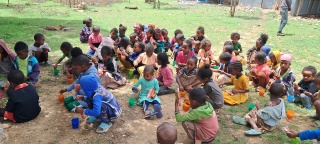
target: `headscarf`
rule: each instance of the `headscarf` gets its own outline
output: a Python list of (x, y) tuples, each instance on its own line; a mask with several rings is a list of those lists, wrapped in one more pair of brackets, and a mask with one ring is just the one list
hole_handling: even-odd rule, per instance
[(6, 44), (1, 38), (0, 40), (0, 46), (7, 52), (10, 57), (11, 61), (12, 60), (16, 57), (16, 53), (11, 51), (6, 45)]
[(290, 63), (292, 62), (292, 55), (290, 54), (283, 54), (280, 59), (282, 61), (286, 61)]
[(92, 95), (97, 89), (99, 85), (97, 79), (96, 81), (96, 77), (90, 74), (91, 75), (86, 75), (81, 77), (80, 80), (80, 85), (84, 92), (86, 96), (90, 96), (88, 97), (92, 96)]
[(276, 64), (272, 63), (272, 69), (274, 69), (274, 70), (278, 68), (280, 65), (281, 59), (280, 61), (281, 55), (281, 54), (280, 50), (276, 50), (271, 53), (274, 55), (276, 60)]

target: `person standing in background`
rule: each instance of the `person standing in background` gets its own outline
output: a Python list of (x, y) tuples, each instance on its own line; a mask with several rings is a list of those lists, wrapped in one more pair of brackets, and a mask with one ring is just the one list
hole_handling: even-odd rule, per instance
[(280, 4), (280, 8), (281, 8), (280, 12), (281, 16), (281, 20), (279, 28), (277, 35), (278, 36), (285, 36), (284, 32), (283, 34), (282, 32), (283, 28), (284, 28), (288, 21), (288, 11), (291, 11), (291, 8), (292, 0), (282, 0), (282, 2)]

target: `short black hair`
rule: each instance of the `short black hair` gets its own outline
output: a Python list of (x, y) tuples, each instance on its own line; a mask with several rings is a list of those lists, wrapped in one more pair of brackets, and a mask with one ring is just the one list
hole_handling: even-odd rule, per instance
[(154, 73), (154, 66), (150, 65), (146, 65), (143, 72), (149, 72)]
[(147, 30), (147, 32), (151, 33), (149, 34), (154, 34), (154, 29), (151, 27), (150, 26)]
[(166, 65), (170, 63), (169, 62), (168, 57), (166, 53), (159, 53), (157, 56), (157, 60), (160, 61), (161, 61), (161, 66), (163, 67), (168, 66)]
[(199, 31), (203, 34), (205, 34), (205, 32), (204, 27), (200, 26), (197, 28), (197, 31)]
[(178, 40), (182, 40), (183, 41), (185, 39), (183, 34), (177, 34), (176, 39)]
[(157, 135), (158, 143), (161, 144), (174, 144), (177, 140), (177, 128), (173, 125), (167, 122), (166, 122), (162, 123), (162, 124), (158, 126), (157, 131)]
[(168, 33), (167, 29), (161, 29), (162, 36), (163, 35), (166, 33), (168, 34)]
[(235, 38), (239, 40), (240, 38), (240, 34), (236, 32), (235, 32), (231, 34), (231, 39)]
[(16, 84), (21, 84), (25, 82), (25, 78), (23, 73), (22, 71), (13, 69), (14, 70), (11, 70), (9, 74), (7, 76), (8, 81), (13, 83)]
[(101, 55), (113, 56), (111, 55), (113, 55), (113, 49), (112, 51), (111, 47), (107, 46), (103, 46), (101, 50)]
[(145, 45), (145, 52), (154, 52), (154, 45), (150, 43), (149, 43)]
[(134, 37), (139, 36), (134, 32), (130, 34), (130, 37)]
[(229, 52), (226, 52), (222, 53), (219, 57), (219, 59), (225, 61), (225, 62), (229, 62), (231, 60), (232, 56)]
[(90, 61), (88, 57), (84, 55), (79, 55), (78, 57), (72, 58), (72, 65), (90, 65)]
[(233, 45), (232, 41), (225, 41), (224, 44), (224, 46), (229, 45)]
[(211, 69), (210, 70), (210, 66), (211, 65), (208, 64), (204, 65), (204, 67), (200, 68), (197, 73), (197, 76), (201, 79), (203, 80), (207, 78), (210, 79), (212, 77), (213, 73)]
[(127, 29), (127, 27), (121, 24), (119, 26), (119, 31), (126, 31)]
[(264, 52), (260, 51), (256, 53), (255, 58), (256, 59), (260, 62), (265, 62), (266, 60), (266, 54)]
[(233, 45), (225, 45), (225, 48), (226, 52), (230, 53), (231, 55), (233, 52)]
[(241, 72), (243, 71), (242, 63), (241, 62), (237, 60), (237, 61), (231, 63), (230, 66), (232, 68), (235, 70), (237, 70)]
[(183, 41), (187, 44), (187, 45), (190, 50), (192, 50), (192, 41), (189, 39), (187, 39)]
[(280, 83), (276, 82), (272, 83), (269, 89), (270, 95), (271, 96), (281, 97), (284, 93), (284, 85)]
[(100, 27), (98, 26), (94, 26), (92, 29), (93, 32), (100, 32)]
[(28, 50), (28, 46), (25, 42), (19, 41), (15, 44), (14, 48), (15, 52), (21, 51), (24, 50)]
[(266, 34), (261, 34), (259, 39), (258, 37), (258, 41), (259, 41), (264, 45), (265, 45), (268, 39), (268, 35)]
[(196, 66), (198, 62), (198, 61), (197, 57), (193, 56), (188, 59), (189, 61), (189, 59), (194, 61)]
[(120, 39), (119, 45), (120, 47), (124, 47), (126, 49), (129, 44), (130, 44), (130, 40), (126, 37), (124, 37)]
[(114, 32), (117, 33), (118, 33), (118, 29), (116, 28), (112, 28), (114, 29), (111, 29), (110, 33)]
[(72, 43), (67, 42), (63, 42), (60, 47), (61, 50), (65, 50), (69, 51), (73, 48), (71, 44)]
[(72, 58), (75, 58), (81, 55), (83, 55), (83, 53), (81, 49), (82, 48), (76, 47), (71, 50), (71, 54)]
[(44, 35), (40, 33), (36, 33), (34, 36), (34, 40), (38, 40), (45, 37), (44, 36)]
[(142, 51), (146, 50), (145, 49), (145, 44), (142, 42), (135, 42), (138, 44)]
[(174, 33), (175, 37), (179, 34), (183, 34), (182, 30), (178, 29), (176, 29)]
[(206, 101), (206, 93), (204, 89), (202, 88), (192, 88), (194, 89), (190, 90), (189, 95), (190, 100), (194, 100), (198, 102), (200, 104), (204, 104)]
[(211, 41), (207, 39), (203, 39), (200, 44), (200, 48), (205, 48), (207, 45), (211, 45)]
[(313, 66), (307, 66), (303, 68), (302, 73), (304, 71), (308, 71), (312, 72), (312, 76), (314, 77), (317, 73), (317, 69)]

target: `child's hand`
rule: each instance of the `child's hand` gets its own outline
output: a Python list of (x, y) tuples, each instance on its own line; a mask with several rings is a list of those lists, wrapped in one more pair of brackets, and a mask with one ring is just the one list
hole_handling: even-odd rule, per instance
[(313, 94), (309, 92), (305, 91), (304, 94), (309, 97), (313, 96)]
[(66, 89), (63, 89), (58, 92), (61, 94), (67, 91)]
[(226, 90), (224, 91), (231, 95), (233, 95), (232, 90)]
[(57, 63), (53, 65), (54, 69), (56, 69), (58, 65), (58, 63)]
[(190, 84), (186, 89), (186, 91), (188, 91), (192, 90), (192, 86)]
[(84, 98), (84, 96), (82, 95), (77, 95), (75, 99), (76, 100), (83, 100)]
[(84, 110), (83, 108), (79, 107), (75, 107), (75, 112), (78, 113), (83, 114)]
[(299, 136), (297, 132), (293, 131), (290, 131), (286, 133), (289, 138), (295, 138)]

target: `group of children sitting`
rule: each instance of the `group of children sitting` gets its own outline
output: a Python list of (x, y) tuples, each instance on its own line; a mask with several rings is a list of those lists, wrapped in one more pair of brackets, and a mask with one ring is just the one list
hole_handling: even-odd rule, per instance
[[(121, 24), (119, 28), (113, 28), (107, 37), (102, 37), (99, 26), (92, 26), (91, 18), (87, 18), (82, 21), (85, 25), (80, 34), (80, 42), (89, 44), (90, 50), (84, 55), (81, 49), (73, 46), (68, 42), (62, 42), (60, 49), (64, 55), (53, 65), (55, 69), (65, 58), (69, 58), (64, 64), (64, 71), (68, 77), (76, 77), (75, 81), (67, 87), (60, 90), (61, 94), (75, 90), (75, 95), (64, 98), (64, 104), (68, 110), (89, 116), (86, 123), (101, 122), (96, 131), (98, 133), (105, 133), (112, 125), (112, 121), (117, 119), (121, 114), (121, 109), (116, 98), (108, 89), (115, 89), (126, 84), (127, 80), (121, 73), (126, 70), (132, 71), (139, 79), (132, 86), (132, 91), (139, 94), (137, 105), (143, 105), (144, 118), (149, 119), (154, 116), (161, 119), (162, 115), (161, 101), (158, 96), (176, 92), (175, 111), (176, 122), (181, 122), (188, 136), (197, 143), (212, 143), (217, 134), (219, 127), (217, 114), (224, 104), (237, 105), (245, 102), (249, 99), (250, 80), (256, 91), (265, 90), (270, 91), (270, 100), (262, 108), (258, 102), (255, 108), (243, 117), (233, 116), (233, 121), (238, 124), (245, 125), (250, 124), (253, 129), (244, 132), (248, 135), (259, 135), (265, 132), (272, 131), (285, 115), (284, 96), (294, 97), (294, 103), (300, 103), (309, 110), (313, 104), (318, 112), (313, 117), (320, 117), (320, 102), (317, 98), (317, 92), (320, 88), (320, 75), (313, 66), (307, 66), (302, 71), (303, 79), (295, 85), (295, 77), (290, 67), (292, 60), (292, 54), (282, 53), (278, 50), (270, 52), (271, 48), (265, 45), (268, 39), (266, 33), (256, 40), (256, 45), (247, 52), (247, 61), (241, 56), (242, 48), (239, 42), (240, 33), (231, 33), (231, 41), (226, 41), (219, 57), (215, 59), (210, 40), (204, 37), (205, 31), (203, 27), (198, 28), (195, 35), (187, 39), (179, 28), (174, 32), (174, 36), (170, 41), (167, 29), (160, 29), (151, 24), (145, 26), (135, 23), (133, 31), (127, 38), (126, 33), (127, 28)], [(35, 90), (35, 86), (38, 81), (40, 70), (39, 61), (49, 65), (48, 54), (50, 47), (45, 42), (45, 37), (41, 34), (34, 35), (35, 43), (29, 46), (23, 42), (17, 42), (14, 47), (15, 53), (10, 51), (2, 40), (0, 40), (0, 72), (1, 80), (9, 97), (7, 107), (0, 110), (0, 115), (14, 122), (23, 122), (33, 119), (39, 114), (41, 109), (38, 102), (39, 98)], [(173, 127), (166, 123), (157, 129), (158, 143), (174, 143), (176, 136), (168, 136), (169, 133), (176, 133)], [(180, 113), (180, 105), (178, 95), (182, 92), (188, 92), (191, 110), (185, 114)], [(20, 99), (20, 95), (27, 95), (21, 105), (12, 105)], [(227, 85), (234, 85), (234, 88), (222, 91), (221, 88)], [(248, 65), (249, 73), (243, 74), (244, 64)], [(175, 80), (178, 85), (178, 91), (171, 87)], [(169, 56), (173, 59), (172, 64), (175, 70), (170, 69)], [(27, 111), (28, 115), (20, 114)], [(171, 56), (166, 52), (172, 51)]]

